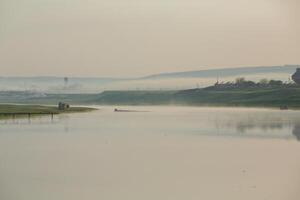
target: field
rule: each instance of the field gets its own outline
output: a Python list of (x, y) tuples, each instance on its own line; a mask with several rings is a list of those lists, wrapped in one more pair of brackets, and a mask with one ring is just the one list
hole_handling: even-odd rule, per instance
[[(97, 94), (43, 94), (43, 96), (22, 92), (8, 92), (0, 94), (0, 103), (8, 103), (6, 102), (24, 104), (55, 105), (57, 102), (62, 101), (72, 104), (83, 105), (174, 105), (197, 106), (240, 106), (263, 107), (274, 107), (287, 106), (290, 108), (300, 108), (300, 87), (282, 87), (230, 88), (212, 88), (195, 89), (176, 91), (143, 91), (139, 90), (125, 91), (107, 91)], [(39, 112), (58, 112), (60, 111), (53, 107), (46, 107), (34, 106), (32, 107), (17, 107), (21, 110), (33, 110)], [(85, 110), (85, 108), (72, 108), (66, 112), (68, 112)], [(7, 106), (2, 107), (1, 109), (7, 108)]]

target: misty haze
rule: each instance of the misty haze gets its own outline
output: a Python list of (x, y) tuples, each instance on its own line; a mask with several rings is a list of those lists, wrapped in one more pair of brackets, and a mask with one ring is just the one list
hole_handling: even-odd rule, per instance
[(127, 200), (181, 200), (185, 199), (234, 200), (300, 200), (300, 75), (300, 4), (298, 0), (164, 0), (74, 0), (0, 0), (0, 200), (80, 200), (84, 199)]

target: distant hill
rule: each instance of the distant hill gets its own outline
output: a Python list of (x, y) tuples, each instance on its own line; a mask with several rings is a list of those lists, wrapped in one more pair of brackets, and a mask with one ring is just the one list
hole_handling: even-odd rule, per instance
[(269, 66), (247, 67), (231, 68), (213, 69), (204, 70), (192, 71), (178, 72), (170, 73), (166, 73), (156, 74), (144, 77), (141, 79), (156, 79), (175, 78), (214, 78), (218, 76), (223, 77), (239, 76), (253, 74), (274, 73), (284, 73), (291, 74), (295, 72), (296, 68), (300, 68), (300, 65), (286, 65), (284, 66)]
[(107, 90), (134, 90), (138, 89), (151, 90), (161, 90), (159, 89), (169, 90), (186, 89), (194, 87), (197, 83), (202, 87), (206, 87), (215, 83), (217, 76), (223, 81), (232, 81), (237, 77), (243, 76), (250, 80), (265, 78), (286, 81), (291, 74), (295, 72), (296, 68), (300, 67), (299, 65), (286, 65), (284, 66), (272, 66), (250, 67), (228, 68), (191, 71), (167, 73), (156, 74), (143, 77), (129, 78), (82, 77), (69, 77), (68, 85), (64, 83), (64, 77), (46, 77), (42, 76), (38, 77), (0, 77), (0, 91), (27, 91), (51, 93), (98, 93)]

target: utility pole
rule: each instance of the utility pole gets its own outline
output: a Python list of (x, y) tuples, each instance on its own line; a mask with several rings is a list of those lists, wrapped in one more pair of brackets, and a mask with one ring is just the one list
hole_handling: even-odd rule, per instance
[(68, 85), (68, 81), (69, 81), (68, 77), (64, 77), (64, 83), (65, 89)]

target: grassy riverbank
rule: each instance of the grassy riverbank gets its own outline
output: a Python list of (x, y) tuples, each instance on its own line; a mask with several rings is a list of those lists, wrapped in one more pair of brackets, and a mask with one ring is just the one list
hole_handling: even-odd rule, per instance
[(161, 91), (110, 91), (99, 94), (94, 103), (103, 104), (112, 104), (135, 105), (165, 105), (170, 104), (175, 105), (198, 106), (236, 106), (259, 107), (274, 107), (287, 106), (291, 108), (300, 108), (300, 88), (265, 88), (221, 89), (210, 88), (185, 90), (179, 91), (169, 91), (165, 92)]
[[(42, 96), (38, 96), (24, 93), (20, 94), (6, 94), (0, 95), (3, 99), (0, 98), (0, 103), (8, 102), (26, 104), (38, 104), (42, 105), (51, 104), (56, 104), (56, 102), (61, 101), (67, 102), (72, 104), (91, 105), (174, 105), (197, 106), (236, 106), (259, 107), (271, 107), (278, 108), (281, 106), (287, 106), (290, 108), (300, 108), (300, 87), (294, 86), (282, 87), (274, 87), (222, 88), (211, 87), (200, 89), (195, 89), (175, 91), (107, 91), (97, 94), (45, 94)], [(25, 108), (43, 112), (48, 109), (55, 112), (60, 112), (56, 108), (36, 106)], [(73, 112), (84, 111), (88, 108), (72, 108), (66, 112)]]
[(60, 110), (55, 106), (51, 106), (31, 105), (22, 105), (4, 104), (0, 104), (0, 115), (19, 114), (54, 114), (67, 113), (82, 112), (86, 112), (94, 110), (93, 108), (81, 107), (71, 107), (68, 109), (64, 110)]
[(275, 88), (248, 88), (238, 89), (240, 88), (232, 89), (217, 89), (213, 88), (188, 90), (179, 92), (175, 95), (176, 102), (191, 105), (211, 105), (218, 106), (216, 105), (225, 106), (236, 106), (259, 107), (274, 107), (287, 106), (290, 108), (300, 108), (300, 88), (297, 87), (293, 88)]

